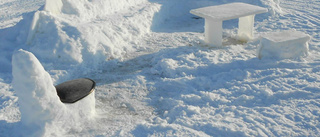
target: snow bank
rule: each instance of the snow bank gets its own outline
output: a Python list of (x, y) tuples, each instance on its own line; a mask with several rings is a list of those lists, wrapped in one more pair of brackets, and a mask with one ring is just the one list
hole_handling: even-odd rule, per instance
[(113, 0), (104, 1), (98, 0), (91, 1), (83, 0), (79, 1), (71, 0), (65, 0), (61, 9), (62, 15), (53, 15), (46, 11), (37, 11), (33, 18), (26, 43), (30, 45), (29, 50), (43, 60), (54, 60), (60, 63), (71, 64), (78, 64), (83, 63), (97, 68), (104, 61), (112, 59), (121, 59), (127, 52), (131, 52), (139, 49), (139, 38), (149, 32), (151, 27), (153, 14), (159, 9), (159, 5), (149, 3), (145, 0), (136, 1), (132, 0), (111, 1)]
[(63, 5), (61, 11), (65, 14), (69, 14), (78, 16), (85, 20), (89, 20), (93, 18), (102, 17), (106, 15), (110, 14), (123, 10), (130, 10), (130, 8), (139, 4), (147, 2), (147, 0), (116, 0), (118, 1), (110, 0), (66, 0), (62, 1)]
[(37, 11), (34, 16), (30, 30), (28, 36), (27, 42), (30, 46), (29, 47), (31, 52), (43, 59), (57, 60), (61, 62), (67, 62), (72, 64), (82, 62), (81, 48), (81, 44), (77, 37), (73, 35), (77, 35), (75, 31), (70, 37), (65, 31), (65, 27), (68, 27), (68, 24), (56, 18), (47, 12), (43, 11)]
[(65, 110), (65, 107), (60, 101), (50, 76), (44, 69), (40, 63), (35, 56), (31, 53), (27, 51), (20, 49), (14, 53), (12, 61), (12, 71), (13, 79), (12, 84), (15, 91), (18, 97), (19, 107), (21, 114), (21, 121), (24, 125), (32, 128), (31, 131), (34, 130), (38, 132), (43, 130), (46, 123), (52, 121), (56, 117), (62, 115)]

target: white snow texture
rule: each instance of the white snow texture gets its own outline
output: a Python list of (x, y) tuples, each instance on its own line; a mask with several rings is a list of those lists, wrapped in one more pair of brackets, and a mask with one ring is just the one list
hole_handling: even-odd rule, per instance
[[(320, 125), (320, 22), (319, 1), (314, 0), (185, 0), (34, 0), (0, 0), (0, 136), (8, 137), (15, 136), (181, 136), (238, 136), (320, 136)], [(226, 4), (235, 2), (241, 2), (267, 8), (268, 12), (255, 16), (253, 37), (249, 42), (237, 41), (239, 19), (224, 21), (222, 27), (222, 47), (210, 47), (205, 44), (204, 29), (205, 20), (189, 13), (191, 9)], [(90, 78), (96, 82), (95, 93), (76, 104), (65, 104), (61, 103), (53, 86), (76, 78)], [(286, 30), (293, 30), (307, 35), (296, 35)]]

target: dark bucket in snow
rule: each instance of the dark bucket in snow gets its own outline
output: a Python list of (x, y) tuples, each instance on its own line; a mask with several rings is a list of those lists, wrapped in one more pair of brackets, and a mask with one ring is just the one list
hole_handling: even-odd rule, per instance
[(78, 79), (67, 81), (56, 86), (57, 93), (62, 103), (74, 103), (84, 98), (93, 92), (95, 87), (95, 83), (93, 80), (86, 78), (81, 78), (79, 79)]

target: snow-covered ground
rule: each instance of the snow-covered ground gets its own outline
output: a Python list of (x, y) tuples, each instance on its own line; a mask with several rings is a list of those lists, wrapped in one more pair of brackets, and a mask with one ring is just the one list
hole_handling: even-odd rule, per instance
[[(208, 0), (117, 0), (62, 0), (61, 15), (44, 11), (45, 0), (1, 0), (0, 7), (0, 136), (23, 136), (30, 132), (40, 130), (40, 136), (230, 136), (319, 136), (320, 132), (320, 17), (320, 2), (316, 0), (227, 0), (220, 1)], [(36, 126), (26, 126), (21, 119), (20, 107), (26, 104), (19, 105), (20, 92), (24, 89), (28, 92), (33, 89), (24, 83), (30, 83), (38, 90), (48, 88), (46, 92), (52, 91), (50, 83), (56, 84), (81, 77), (91, 78), (97, 82), (95, 93), (96, 103), (96, 115), (92, 118), (78, 118), (70, 113), (59, 114), (40, 128)], [(212, 5), (226, 4), (232, 2), (243, 2), (268, 8), (268, 13), (256, 15), (255, 24), (255, 39), (247, 43), (243, 43), (234, 39), (237, 29), (237, 20), (224, 21), (224, 48), (211, 48), (204, 44), (204, 20), (189, 13), (191, 9)], [(267, 58), (258, 59), (257, 54), (260, 35), (270, 32), (288, 30), (293, 29), (303, 32), (311, 36), (308, 55), (289, 59)], [(12, 56), (18, 54), (18, 49), (24, 49), (30, 58), (19, 58), (12, 62)], [(24, 76), (16, 74), (32, 74), (29, 80)], [(27, 88), (18, 87), (15, 83), (20, 83)], [(48, 72), (53, 80), (47, 79)], [(31, 61), (31, 63), (19, 64), (25, 61)], [(12, 67), (16, 69), (13, 76)], [(41, 103), (39, 99), (43, 108), (46, 101)], [(34, 16), (39, 18), (34, 22)]]

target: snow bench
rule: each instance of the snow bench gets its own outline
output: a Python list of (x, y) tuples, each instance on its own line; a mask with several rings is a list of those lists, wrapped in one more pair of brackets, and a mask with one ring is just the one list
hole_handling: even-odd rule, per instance
[(305, 34), (302, 32), (291, 30), (286, 30), (288, 31), (276, 32), (272, 32), (260, 37), (262, 38), (260, 40), (260, 45), (258, 49), (258, 58), (261, 59), (262, 57), (283, 59), (294, 58), (301, 56), (307, 55), (309, 50), (308, 41), (311, 39), (309, 35)]
[(252, 38), (253, 36), (254, 24), (254, 20), (255, 14), (258, 14), (267, 12), (268, 10), (265, 8), (248, 4), (242, 3), (229, 3), (231, 4), (227, 4), (207, 7), (196, 9), (191, 10), (190, 13), (205, 18), (205, 42), (211, 46), (218, 46), (216, 47), (222, 46), (222, 21), (227, 20), (239, 18), (239, 22), (238, 35), (239, 40), (246, 41)]

